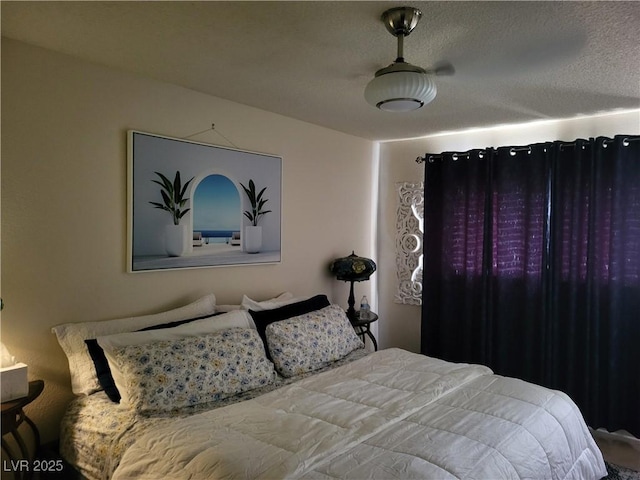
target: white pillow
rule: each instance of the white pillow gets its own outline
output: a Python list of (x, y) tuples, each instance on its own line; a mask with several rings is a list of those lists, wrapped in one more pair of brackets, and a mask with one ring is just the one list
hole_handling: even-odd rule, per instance
[(254, 328), (253, 323), (248, 312), (244, 310), (233, 310), (233, 311), (200, 319), (184, 324), (175, 327), (141, 331), (124, 332), (108, 335), (99, 336), (95, 339), (104, 350), (106, 345), (111, 348), (148, 343), (164, 340), (170, 340), (192, 336), (196, 336), (203, 335), (225, 329), (232, 328)]
[(174, 341), (190, 337), (202, 337), (212, 333), (231, 328), (256, 329), (248, 312), (243, 310), (235, 310), (231, 312), (191, 322), (177, 327), (137, 332), (122, 333), (96, 337), (97, 342), (103, 350), (108, 362), (114, 382), (121, 396), (120, 405), (130, 406), (126, 381), (119, 362), (115, 359), (114, 352), (128, 346), (139, 345), (167, 341)]
[(211, 315), (216, 312), (216, 299), (214, 294), (209, 294), (185, 306), (156, 314), (95, 322), (67, 323), (53, 327), (52, 332), (56, 334), (59, 343), (67, 357), (71, 376), (72, 389), (74, 393), (88, 395), (102, 389), (98, 381), (93, 362), (88, 352), (85, 340), (100, 336), (124, 332), (129, 332), (152, 326), (166, 323)]
[(216, 305), (216, 313), (224, 313), (229, 312), (235, 310), (241, 309), (242, 307), (241, 305), (229, 304), (225, 304), (221, 305)]
[(300, 300), (299, 298), (294, 298), (293, 294), (289, 292), (285, 292), (274, 298), (260, 302), (253, 300), (246, 295), (243, 296), (241, 307), (246, 310), (251, 310), (258, 311), (274, 309), (287, 304), (296, 302)]

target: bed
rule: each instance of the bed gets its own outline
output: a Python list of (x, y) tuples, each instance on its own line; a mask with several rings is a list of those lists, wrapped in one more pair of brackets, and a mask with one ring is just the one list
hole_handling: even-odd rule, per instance
[(358, 478), (485, 479), (491, 478), (598, 479), (607, 475), (603, 459), (576, 406), (567, 395), (516, 379), (498, 376), (482, 365), (455, 364), (394, 348), (368, 353), (342, 311), (323, 295), (300, 299), (287, 294), (264, 302), (256, 302), (245, 296), (240, 306), (217, 306), (212, 296), (163, 314), (102, 322), (63, 325), (53, 328), (69, 360), (73, 389), (79, 395), (70, 405), (61, 423), (61, 455), (88, 479), (141, 479), (296, 478), (313, 479)]

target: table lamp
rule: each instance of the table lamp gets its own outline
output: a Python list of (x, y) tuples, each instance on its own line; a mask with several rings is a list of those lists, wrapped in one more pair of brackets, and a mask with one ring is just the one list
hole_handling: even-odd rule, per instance
[(354, 290), (354, 282), (357, 282), (369, 280), (370, 276), (376, 271), (376, 265), (374, 261), (370, 259), (357, 256), (353, 250), (352, 254), (346, 257), (336, 259), (331, 263), (330, 268), (331, 273), (339, 280), (350, 282), (350, 292), (348, 302), (347, 316), (351, 321), (356, 318)]

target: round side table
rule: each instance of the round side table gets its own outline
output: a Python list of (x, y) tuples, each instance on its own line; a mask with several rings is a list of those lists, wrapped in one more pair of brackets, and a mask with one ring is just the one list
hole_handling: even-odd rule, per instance
[(357, 311), (355, 317), (349, 320), (354, 328), (363, 341), (365, 340), (365, 335), (371, 339), (375, 352), (378, 349), (377, 342), (372, 332), (371, 333), (370, 325), (374, 322), (378, 320), (378, 315), (373, 312), (369, 312), (368, 318), (362, 319), (360, 317), (360, 313), (361, 312)]
[(37, 398), (42, 392), (44, 388), (44, 380), (29, 381), (29, 391), (27, 396), (25, 397), (1, 403), (1, 419), (2, 435), (1, 448), (7, 455), (11, 461), (15, 462), (16, 460), (7, 441), (4, 439), (5, 435), (11, 434), (14, 438), (20, 450), (21, 455), (21, 459), (29, 459), (29, 451), (18, 429), (23, 422), (27, 423), (33, 431), (35, 442), (35, 452), (37, 452), (40, 446), (40, 434), (34, 422), (26, 416), (23, 408)]

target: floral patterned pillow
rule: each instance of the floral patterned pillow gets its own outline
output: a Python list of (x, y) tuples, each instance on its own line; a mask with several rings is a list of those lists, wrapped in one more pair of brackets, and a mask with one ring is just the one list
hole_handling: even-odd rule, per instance
[(218, 400), (271, 383), (274, 379), (273, 364), (267, 360), (261, 339), (255, 329), (241, 328), (231, 328), (207, 335), (121, 347), (114, 350), (114, 358), (122, 372), (129, 404), (137, 411), (143, 413), (158, 413)]
[(342, 358), (354, 350), (365, 347), (356, 334), (344, 311), (338, 305), (331, 305), (322, 309), (278, 322), (271, 323), (266, 329), (267, 344), (277, 371), (285, 377), (289, 377), (316, 370)]

